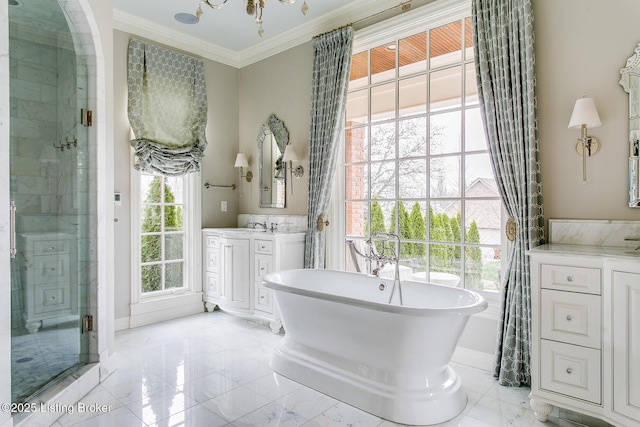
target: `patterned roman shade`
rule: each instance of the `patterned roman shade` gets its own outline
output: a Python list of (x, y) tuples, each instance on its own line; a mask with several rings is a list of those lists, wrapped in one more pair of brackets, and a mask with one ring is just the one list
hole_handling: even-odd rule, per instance
[(179, 176), (200, 170), (200, 162), (207, 144), (205, 133), (207, 118), (207, 98), (202, 60), (138, 40), (132, 39), (129, 44), (128, 61), (128, 117), (136, 138), (130, 142), (135, 151), (136, 159), (135, 169), (148, 173), (160, 174), (168, 176)]

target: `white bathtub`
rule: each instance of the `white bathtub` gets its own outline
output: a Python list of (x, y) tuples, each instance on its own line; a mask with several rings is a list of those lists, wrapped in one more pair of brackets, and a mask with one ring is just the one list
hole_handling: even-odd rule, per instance
[(466, 400), (459, 377), (449, 364), (453, 351), (470, 315), (485, 310), (488, 304), (479, 294), (470, 291), (433, 284), (407, 281), (402, 283), (403, 306), (387, 304), (393, 281), (354, 273), (307, 269), (284, 271), (265, 275), (263, 285), (273, 290), (282, 318), (285, 334), (272, 353), (270, 365), (275, 372), (382, 418), (403, 424), (424, 425), (440, 423), (455, 417), (465, 408)]

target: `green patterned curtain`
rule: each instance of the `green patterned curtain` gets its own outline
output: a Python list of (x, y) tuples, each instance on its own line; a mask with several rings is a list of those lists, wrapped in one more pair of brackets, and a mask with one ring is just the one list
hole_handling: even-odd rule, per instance
[(205, 133), (207, 118), (207, 98), (202, 61), (192, 57), (138, 40), (132, 39), (129, 44), (128, 61), (128, 116), (136, 139), (130, 141), (136, 156), (136, 169), (148, 173), (154, 173), (170, 176), (179, 176), (200, 170), (200, 162), (207, 144)]
[(314, 65), (312, 81), (312, 92), (310, 130), (310, 159), (308, 221), (305, 250), (305, 268), (324, 268), (324, 233), (318, 231), (316, 221), (319, 215), (326, 216), (328, 210), (335, 173), (339, 146), (344, 126), (344, 115), (350, 70), (354, 31), (351, 26), (318, 36), (313, 40), (314, 56)]
[(544, 225), (537, 130), (536, 96), (535, 92), (533, 10), (530, 0), (472, 0), (474, 52), (481, 111), (484, 119), (492, 165), (508, 215), (516, 222), (516, 239), (510, 244), (503, 273), (503, 282), (496, 359), (495, 375), (501, 384), (515, 386), (530, 385), (531, 302), (530, 265), (525, 251), (542, 243), (544, 239)]

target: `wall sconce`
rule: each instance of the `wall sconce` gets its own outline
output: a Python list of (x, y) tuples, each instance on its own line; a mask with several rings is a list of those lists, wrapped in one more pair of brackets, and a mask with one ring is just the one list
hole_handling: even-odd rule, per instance
[(292, 164), (294, 162), (298, 162), (299, 160), (298, 156), (293, 145), (292, 144), (288, 144), (285, 149), (282, 160), (285, 162), (289, 162), (288, 166), (290, 171), (291, 179), (291, 193), (293, 196), (293, 176), (299, 178), (303, 176), (304, 171), (302, 166), (298, 165), (294, 168)]
[(249, 167), (248, 162), (246, 156), (242, 153), (238, 153), (235, 162), (234, 167), (239, 168), (240, 168), (240, 179), (244, 178), (248, 181), (246, 182), (250, 182), (252, 181), (253, 175), (251, 171), (250, 170), (245, 174), (243, 174), (243, 168), (247, 168)]
[(243, 175), (243, 168), (249, 168), (248, 162), (246, 156), (242, 153), (238, 153), (235, 162), (234, 167), (240, 168), (240, 183), (239, 181), (240, 189), (240, 196), (242, 196), (242, 178), (246, 178), (247, 182), (251, 182), (253, 177), (253, 173), (249, 170)]
[(597, 127), (601, 126), (601, 121), (598, 114), (594, 100), (591, 98), (584, 97), (577, 100), (575, 103), (568, 127), (569, 129), (577, 128), (581, 128), (581, 135), (576, 145), (576, 151), (583, 156), (583, 182), (587, 182), (586, 173), (586, 157), (594, 155), (599, 151), (600, 145), (599, 141), (595, 138), (587, 135), (587, 128)]

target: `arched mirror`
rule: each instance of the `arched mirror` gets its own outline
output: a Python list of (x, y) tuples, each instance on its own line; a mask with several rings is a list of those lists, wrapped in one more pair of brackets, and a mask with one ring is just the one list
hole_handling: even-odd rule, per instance
[(640, 155), (639, 151), (640, 139), (640, 42), (636, 47), (632, 56), (627, 59), (626, 66), (620, 70), (621, 77), (620, 83), (628, 94), (629, 118), (629, 181), (628, 188), (629, 192), (628, 201), (628, 206), (636, 208), (640, 207)]
[(258, 147), (260, 171), (259, 188), (260, 192), (259, 199), (259, 206), (265, 208), (284, 208), (286, 205), (285, 194), (286, 196), (286, 171), (285, 162), (283, 162), (282, 157), (289, 140), (289, 135), (284, 123), (273, 114), (271, 114), (266, 122), (261, 126), (257, 141)]

